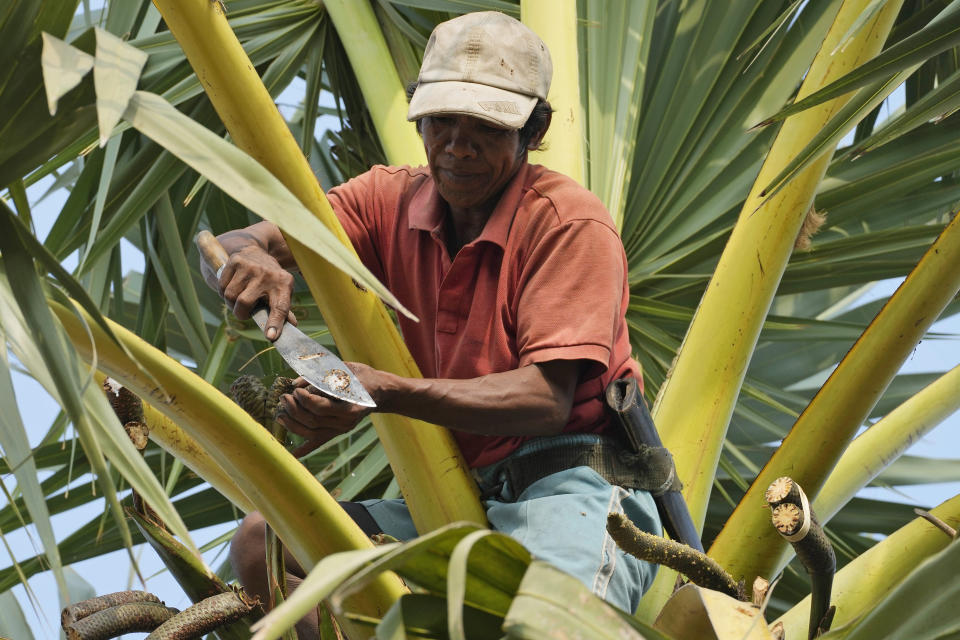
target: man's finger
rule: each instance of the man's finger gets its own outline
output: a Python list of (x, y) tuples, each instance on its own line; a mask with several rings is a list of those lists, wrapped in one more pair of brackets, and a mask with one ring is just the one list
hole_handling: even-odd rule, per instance
[(241, 320), (246, 320), (251, 316), (251, 312), (256, 308), (261, 298), (257, 294), (255, 289), (248, 289), (243, 290), (237, 295), (233, 304), (233, 311), (235, 316)]
[(264, 333), (266, 338), (271, 341), (276, 340), (280, 334), (288, 312), (272, 307), (271, 307)]
[(265, 335), (267, 339), (273, 341), (280, 335), (284, 323), (290, 313), (290, 298), (289, 293), (283, 292), (269, 295), (269, 301), (270, 311), (265, 330)]
[(277, 419), (289, 432), (310, 440), (323, 439), (324, 441), (350, 430), (353, 426), (335, 425), (318, 426), (309, 414), (305, 415), (298, 410), (289, 410), (277, 413)]
[(323, 417), (339, 418), (349, 406), (344, 406), (347, 404), (330, 397), (320, 392), (313, 385), (306, 388), (300, 387), (295, 388), (292, 394), (295, 401), (301, 408), (315, 415)]
[(318, 429), (314, 428), (303, 423), (294, 412), (289, 409), (277, 413), (276, 419), (290, 432), (308, 439), (316, 439), (318, 436)]
[(282, 397), (282, 401), (286, 415), (291, 417), (303, 424), (306, 428), (317, 429), (332, 426), (328, 423), (331, 421), (341, 422), (343, 420), (338, 416), (334, 415), (332, 416), (323, 411), (321, 407), (314, 406), (310, 406), (295, 395), (286, 394)]

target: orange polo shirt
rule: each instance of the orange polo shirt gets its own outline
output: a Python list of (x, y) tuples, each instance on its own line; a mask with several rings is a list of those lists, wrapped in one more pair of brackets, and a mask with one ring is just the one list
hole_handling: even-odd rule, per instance
[[(598, 198), (569, 178), (538, 165), (524, 164), (507, 186), (480, 236), (450, 257), (443, 240), (447, 209), (426, 168), (379, 166), (329, 191), (329, 200), (366, 266), (421, 320), (417, 323), (400, 316), (399, 322), (403, 337), (424, 377), (465, 379), (553, 360), (585, 360), (593, 363), (579, 380), (565, 433), (601, 433), (613, 429), (602, 398), (609, 381), (629, 375), (641, 381), (639, 365), (632, 359), (625, 316), (629, 298), (623, 246), (611, 218)], [(483, 436), (453, 431), (470, 467), (481, 467), (503, 459), (529, 437)]]

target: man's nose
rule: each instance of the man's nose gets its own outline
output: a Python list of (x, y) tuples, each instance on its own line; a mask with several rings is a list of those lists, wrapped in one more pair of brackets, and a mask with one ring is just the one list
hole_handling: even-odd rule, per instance
[(452, 155), (459, 158), (466, 158), (476, 156), (476, 148), (469, 134), (460, 122), (453, 124), (449, 132), (449, 137), (446, 146), (446, 151)]

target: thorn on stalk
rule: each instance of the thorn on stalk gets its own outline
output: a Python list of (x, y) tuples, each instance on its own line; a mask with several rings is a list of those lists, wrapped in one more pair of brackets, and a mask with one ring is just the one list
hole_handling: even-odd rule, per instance
[(919, 508), (915, 508), (914, 511), (917, 515), (923, 518), (945, 533), (948, 536), (952, 539), (958, 539), (958, 531), (936, 516), (925, 510)]
[(752, 133), (768, 126), (777, 121), (773, 118), (768, 118), (752, 126), (746, 130), (746, 133)]

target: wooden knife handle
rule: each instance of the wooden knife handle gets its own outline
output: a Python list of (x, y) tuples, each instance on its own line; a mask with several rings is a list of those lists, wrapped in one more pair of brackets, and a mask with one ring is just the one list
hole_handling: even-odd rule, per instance
[(218, 272), (224, 265), (228, 259), (228, 254), (213, 234), (206, 230), (202, 230), (195, 236), (195, 242), (202, 257), (207, 263), (211, 267)]

